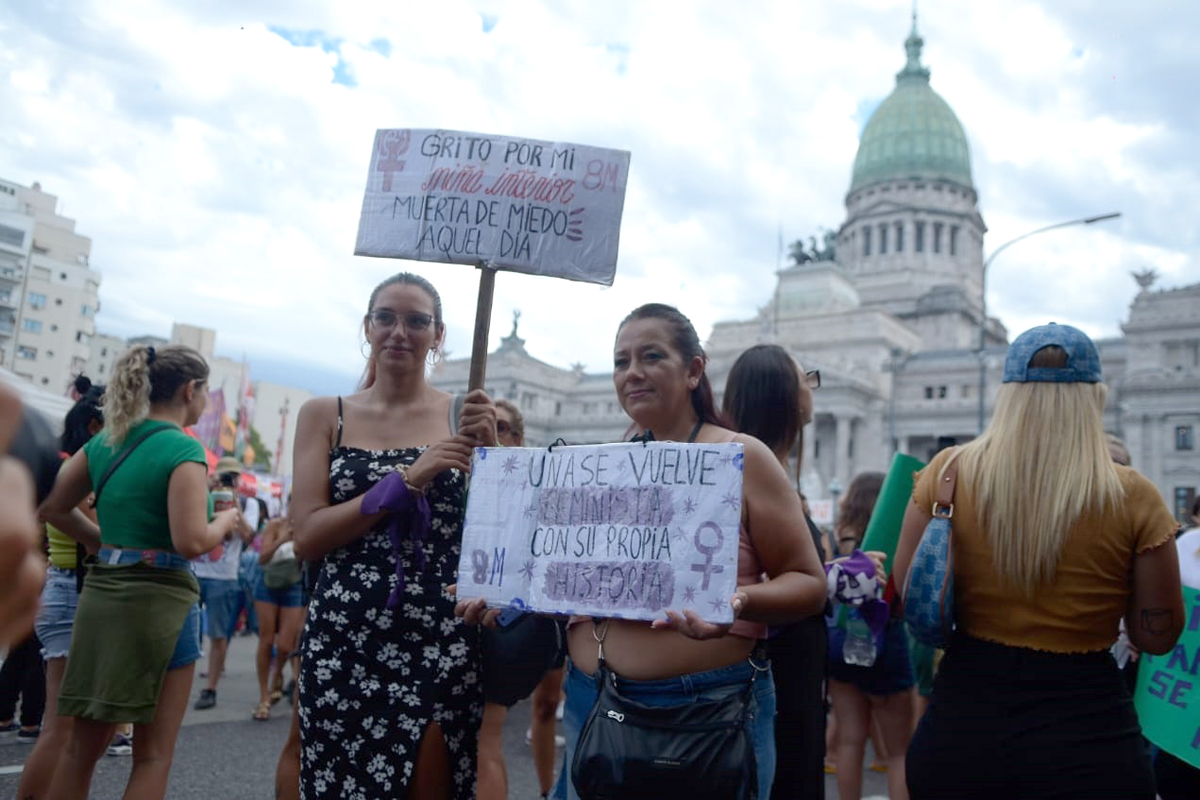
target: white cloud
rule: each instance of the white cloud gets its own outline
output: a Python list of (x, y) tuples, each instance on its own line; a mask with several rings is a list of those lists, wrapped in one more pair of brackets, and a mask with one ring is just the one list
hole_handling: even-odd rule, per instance
[[(508, 332), (511, 309), (523, 309), (521, 332), (531, 353), (552, 363), (606, 370), (616, 323), (635, 305), (652, 299), (677, 302), (705, 337), (718, 319), (749, 317), (771, 297), (779, 227), (788, 241), (840, 225), (862, 113), (892, 90), (909, 27), (907, 0), (845, 2), (655, 3), (446, 2), (433, 4), (267, 3), (107, 3), (76, 0), (45, 9), (30, 3), (0, 11), (0, 175), (54, 192), (94, 245), (93, 263), (104, 272), (102, 330), (166, 333), (170, 319), (215, 327), (220, 351), (357, 375), (357, 327), (372, 285), (392, 272), (408, 268), (428, 276), (443, 293), (453, 353), (469, 353), (476, 281), (471, 268), (356, 258), (351, 255), (373, 131), (379, 127), (442, 127), (617, 147), (633, 152), (616, 283), (612, 289), (512, 274), (499, 275), (491, 342)], [(959, 3), (923, 3), (921, 26), (934, 87), (951, 104), (968, 132), (990, 247), (1049, 222), (1117, 210), (1125, 214), (1116, 224), (1066, 230), (1024, 242), (998, 258), (989, 277), (991, 307), (1013, 331), (1050, 317), (1077, 322), (1098, 335), (1115, 335), (1135, 290), (1127, 271), (1153, 265), (1169, 286), (1199, 279), (1192, 212), (1200, 198), (1191, 116), (1179, 93), (1200, 71), (1194, 50), (1175, 41), (1197, 11), (1160, 4), (1048, 3), (1025, 0)], [(291, 44), (279, 31), (310, 35), (312, 44)], [(355, 85), (334, 83), (335, 69)]]

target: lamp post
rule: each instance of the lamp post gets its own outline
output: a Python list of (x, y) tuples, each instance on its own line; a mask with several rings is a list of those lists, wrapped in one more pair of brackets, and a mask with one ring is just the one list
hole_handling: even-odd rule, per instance
[(1035, 235), (1065, 227), (1080, 225), (1089, 225), (1099, 222), (1115, 219), (1121, 216), (1120, 211), (1107, 214), (1071, 220), (1046, 226), (1027, 232), (1001, 244), (983, 263), (981, 274), (981, 294), (982, 310), (979, 331), (979, 366), (978, 433), (982, 434), (984, 429), (985, 413), (986, 369), (985, 357), (987, 314), (987, 302), (986, 293), (988, 268), (996, 257), (1010, 246)]

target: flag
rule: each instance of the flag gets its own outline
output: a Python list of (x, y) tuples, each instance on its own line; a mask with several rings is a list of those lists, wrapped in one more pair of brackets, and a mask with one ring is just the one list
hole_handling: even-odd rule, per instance
[(223, 455), (226, 453), (232, 453), (235, 451), (237, 432), (237, 427), (231, 418), (226, 414), (222, 414), (217, 446), (214, 450), (218, 451), (218, 455)]
[[(219, 388), (208, 392), (205, 410), (194, 427), (195, 435), (206, 448), (215, 452), (220, 448), (219, 442), (222, 418), (225, 412), (225, 405), (224, 394)], [(216, 453), (219, 456), (224, 455), (224, 451)]]

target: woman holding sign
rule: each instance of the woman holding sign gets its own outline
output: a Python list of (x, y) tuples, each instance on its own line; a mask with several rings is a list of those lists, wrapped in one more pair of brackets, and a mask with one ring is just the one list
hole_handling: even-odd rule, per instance
[[(614, 351), (614, 383), (621, 405), (637, 426), (657, 440), (709, 443), (740, 442), (744, 447), (742, 526), (739, 546), (737, 592), (729, 599), (735, 621), (730, 625), (710, 624), (690, 609), (671, 610), (653, 623), (622, 619), (573, 619), (568, 636), (567, 697), (563, 724), (567, 741), (557, 797), (579, 797), (570, 773), (582, 727), (597, 699), (598, 640), (602, 642), (605, 665), (614, 674), (621, 693), (644, 705), (681, 709), (747, 697), (746, 733), (752, 745), (749, 759), (760, 798), (768, 798), (774, 772), (774, 688), (767, 661), (754, 651), (771, 623), (792, 621), (820, 612), (825, 602), (825, 575), (804, 521), (799, 497), (773, 453), (755, 438), (730, 431), (716, 408), (705, 370), (707, 360), (691, 322), (673, 307), (650, 303), (633, 311), (619, 327)], [(662, 775), (649, 776), (650, 785), (626, 774), (627, 780), (616, 789), (628, 797), (639, 796)], [(483, 617), (483, 600), (464, 601), (460, 609), (471, 621)], [(690, 763), (679, 765), (675, 785), (693, 777)]]
[(1085, 334), (1071, 326), (1050, 324), (1026, 331), (1010, 345), (993, 418), (984, 434), (964, 446), (938, 454), (918, 475), (894, 560), (896, 585), (905, 586), (910, 564), (931, 515), (939, 483), (954, 484), (950, 517), (954, 584), (954, 630), (934, 682), (930, 705), (914, 735), (907, 756), (907, 779), (912, 798), (1106, 797), (1153, 800), (1154, 778), (1129, 693), (1108, 650), (1124, 617), (1130, 641), (1142, 651), (1159, 654), (1170, 651), (1184, 625), (1179, 568), (1173, 538), (1177, 525), (1155, 486), (1138, 472), (1112, 462), (1102, 424), (1106, 395), (1097, 348)]
[(315, 398), (302, 406), (297, 425), (293, 506), (295, 552), (304, 561), (323, 559), (301, 645), (299, 692), (302, 796), (308, 799), (327, 797), (474, 798), (477, 736), (482, 710), (478, 629), (454, 618), (454, 600), (446, 591), (458, 568), (463, 508), (473, 446), (496, 444), (496, 408), (481, 390), (467, 395), (460, 416), (454, 417), (453, 397), (426, 383), (426, 365), (440, 352), (445, 335), (440, 298), (432, 284), (418, 276), (403, 272), (384, 281), (372, 293), (362, 327), (370, 352), (361, 391), (346, 397)]

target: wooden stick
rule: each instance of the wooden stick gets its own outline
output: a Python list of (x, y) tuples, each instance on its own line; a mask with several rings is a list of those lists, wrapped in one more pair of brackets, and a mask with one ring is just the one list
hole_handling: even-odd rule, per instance
[(472, 352), (469, 373), (468, 391), (484, 388), (486, 373), (487, 350), (493, 301), (496, 270), (486, 263), (481, 263), (478, 268), (480, 272), (480, 280)]

